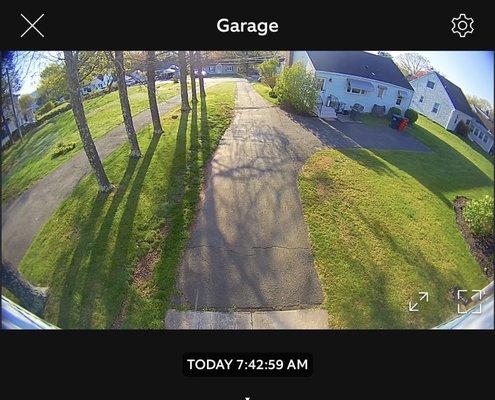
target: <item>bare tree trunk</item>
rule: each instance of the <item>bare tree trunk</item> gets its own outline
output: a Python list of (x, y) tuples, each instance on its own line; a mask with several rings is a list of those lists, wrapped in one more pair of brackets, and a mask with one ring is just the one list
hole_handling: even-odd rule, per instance
[(0, 118), (2, 126), (2, 129), (5, 129), (10, 141), (10, 145), (12, 145), (14, 142), (10, 129), (3, 113), (3, 107), (0, 107)]
[(164, 132), (161, 125), (157, 102), (156, 97), (155, 74), (156, 68), (156, 56), (155, 51), (147, 51), (147, 60), (146, 64), (147, 68), (147, 82), (148, 94), (150, 109), (154, 130), (154, 134), (158, 135)]
[(201, 51), (197, 51), (196, 53), (197, 59), (197, 65), (199, 72), (199, 80), (200, 96), (202, 97), (206, 97), (205, 87), (203, 73), (202, 75), (203, 69), (203, 63)]
[(188, 99), (187, 82), (187, 69), (185, 55), (185, 51), (178, 51), (180, 74), (181, 98), (181, 111), (187, 111), (191, 110)]
[(66, 66), (67, 84), (70, 96), (70, 100), (74, 116), (86, 155), (95, 175), (101, 192), (110, 192), (113, 188), (108, 179), (95, 145), (90, 133), (85, 114), (81, 98), (79, 81), (78, 76), (78, 66), (77, 58), (72, 51), (64, 51), (64, 54)]
[(195, 64), (194, 59), (195, 61), (194, 55), (194, 51), (189, 51), (190, 67), (191, 84), (192, 98), (192, 103), (196, 103), (198, 102), (196, 90), (196, 84), (195, 73), (194, 68), (195, 70)]
[(21, 126), (20, 127), (19, 122), (16, 110), (13, 93), (12, 92), (12, 87), (9, 70), (7, 68), (6, 72), (8, 84), (9, 92), (9, 94), (11, 102), (12, 111), (15, 122), (16, 130), (18, 131), (20, 139), (22, 140), (23, 138)]
[(132, 116), (125, 79), (124, 60), (123, 51), (116, 51), (113, 59), (116, 72), (119, 95), (124, 123), (128, 139), (131, 149), (131, 157), (141, 157), (141, 153), (138, 142), (133, 122)]
[(39, 316), (42, 316), (47, 298), (46, 289), (34, 287), (21, 276), (17, 268), (13, 266), (10, 262), (2, 258), (2, 285), (15, 295), (16, 298), (20, 301), (20, 305), (29, 311)]

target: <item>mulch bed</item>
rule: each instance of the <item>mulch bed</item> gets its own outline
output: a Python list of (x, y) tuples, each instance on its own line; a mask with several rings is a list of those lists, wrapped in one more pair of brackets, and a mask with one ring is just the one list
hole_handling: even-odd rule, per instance
[(495, 242), (493, 236), (481, 236), (472, 234), (467, 223), (464, 218), (462, 210), (467, 204), (469, 200), (465, 197), (459, 195), (454, 201), (454, 208), (456, 216), (456, 223), (471, 252), (488, 278), (493, 278), (494, 273), (493, 256), (495, 249)]

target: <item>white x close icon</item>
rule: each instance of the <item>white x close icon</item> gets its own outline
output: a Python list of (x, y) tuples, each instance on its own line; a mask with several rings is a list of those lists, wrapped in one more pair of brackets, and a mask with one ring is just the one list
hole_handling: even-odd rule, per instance
[(28, 31), (32, 28), (38, 32), (41, 37), (44, 37), (44, 35), (37, 29), (35, 25), (44, 15), (43, 13), (34, 23), (33, 23), (21, 13), (20, 15), (27, 21), (30, 26), (28, 27), (20, 37), (22, 38)]

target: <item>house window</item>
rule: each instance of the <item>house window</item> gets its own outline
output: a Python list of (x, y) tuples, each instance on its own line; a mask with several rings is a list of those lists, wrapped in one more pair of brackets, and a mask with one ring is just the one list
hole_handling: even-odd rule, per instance
[(440, 106), (440, 104), (438, 103), (434, 103), (432, 110), (433, 113), (438, 113)]
[(471, 120), (467, 120), (466, 123), (467, 126), (469, 126), (471, 122)]
[(357, 94), (361, 94), (363, 95), (367, 92), (364, 90), (356, 88), (351, 88), (349, 85), (347, 88), (347, 92), (350, 93)]
[(379, 98), (383, 98), (386, 90), (387, 90), (387, 88), (382, 86), (378, 86), (378, 92), (377, 97)]
[(455, 119), (454, 123), (455, 125), (458, 121), (459, 115), (457, 114)]
[(428, 87), (426, 88), (434, 89), (435, 83), (432, 81), (428, 81), (426, 86)]
[(399, 94), (396, 101), (396, 105), (400, 105), (403, 99), (404, 98), (400, 95)]
[(489, 135), (485, 134), (483, 140), (484, 143), (487, 143), (488, 141), (488, 136)]
[(424, 99), (424, 96), (420, 96), (419, 102), (422, 103), (423, 103)]
[(318, 86), (319, 91), (324, 91), (324, 86), (325, 80), (322, 78), (318, 78), (317, 86)]
[(225, 71), (228, 72), (232, 72), (233, 70), (233, 66), (231, 65), (227, 65), (229, 66), (225, 66)]
[(215, 68), (214, 66), (210, 66), (208, 67), (209, 73), (213, 73), (215, 72)]

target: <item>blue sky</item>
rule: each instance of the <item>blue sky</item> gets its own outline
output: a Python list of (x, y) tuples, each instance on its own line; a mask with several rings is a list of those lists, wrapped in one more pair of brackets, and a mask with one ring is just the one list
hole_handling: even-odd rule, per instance
[[(461, 87), (466, 94), (474, 94), (489, 101), (493, 106), (494, 88), (494, 52), (490, 51), (415, 51), (430, 60), (431, 64), (447, 78), (457, 85)], [(39, 81), (39, 70), (31, 70), (21, 90), (21, 93), (30, 93), (34, 91)], [(395, 57), (405, 51), (389, 51)]]

